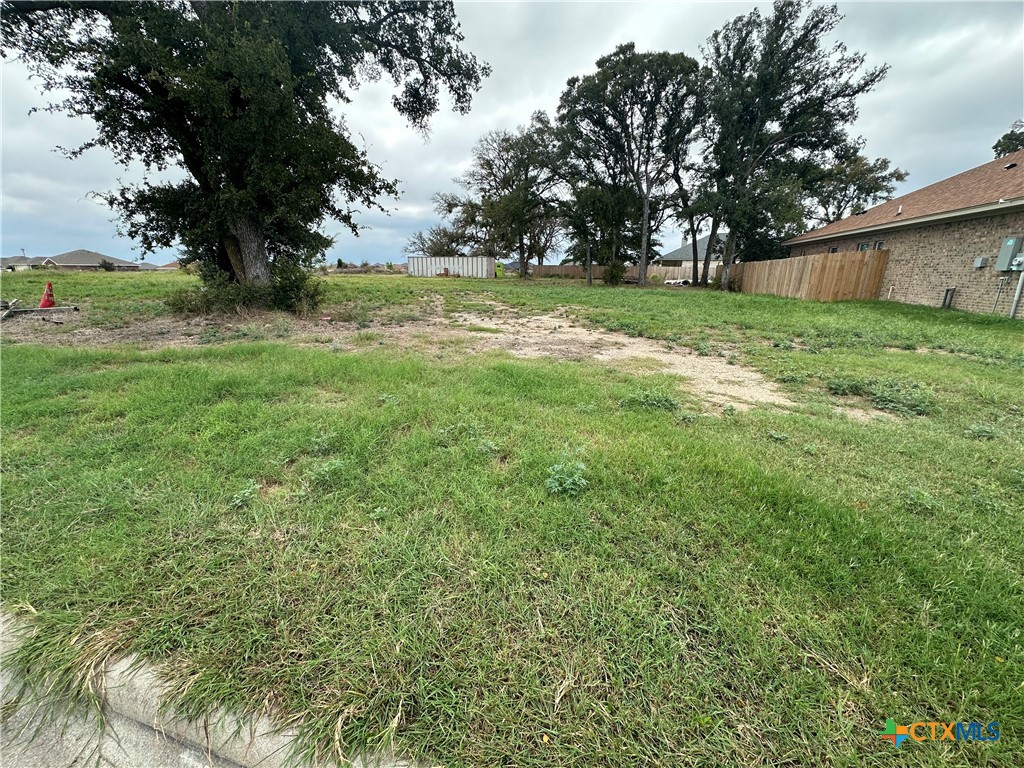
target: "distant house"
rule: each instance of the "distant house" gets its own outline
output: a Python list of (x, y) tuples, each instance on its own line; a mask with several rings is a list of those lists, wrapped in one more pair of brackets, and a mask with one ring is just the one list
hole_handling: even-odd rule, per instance
[(889, 252), (879, 298), (933, 306), (947, 305), (968, 311), (1004, 313), (1010, 308), (1018, 274), (1010, 264), (1024, 241), (1024, 151), (1019, 151), (786, 241), (790, 256), (857, 251), (884, 250)]
[(1, 259), (3, 269), (13, 271), (45, 268), (56, 269), (97, 271), (103, 269), (103, 262), (107, 262), (112, 265), (115, 271), (138, 271), (141, 266), (137, 263), (127, 261), (88, 250), (81, 249), (53, 256), (41, 257), (28, 257), (20, 256)]
[[(504, 264), (506, 274), (519, 273), (520, 263), (518, 260), (513, 260)], [(534, 270), (534, 265), (528, 262), (527, 265), (527, 273), (532, 274)]]
[(113, 265), (115, 271), (139, 271), (139, 264), (85, 249), (80, 249), (45, 258), (41, 266), (70, 270), (95, 271), (103, 269), (104, 262)]
[[(659, 257), (655, 264), (666, 267), (683, 267), (692, 265), (692, 244), (684, 241), (681, 247)], [(698, 258), (701, 266), (712, 238), (709, 234), (697, 240)], [(719, 253), (713, 248), (710, 268), (712, 274), (721, 260)], [(716, 235), (716, 242), (720, 248), (724, 241), (720, 236)]]
[(140, 271), (152, 271), (159, 270), (161, 267), (158, 265), (143, 261), (137, 263)]
[(180, 267), (179, 262), (176, 260), (166, 264), (158, 267), (159, 270), (178, 270)]
[(7, 271), (22, 271), (31, 269), (39, 265), (44, 260), (40, 257), (15, 256), (0, 258), (0, 269)]

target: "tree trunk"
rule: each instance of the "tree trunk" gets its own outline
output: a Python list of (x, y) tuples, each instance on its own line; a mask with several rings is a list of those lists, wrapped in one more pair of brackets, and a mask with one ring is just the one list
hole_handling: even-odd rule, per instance
[(270, 281), (269, 258), (266, 249), (265, 239), (262, 229), (249, 219), (240, 219), (235, 226), (233, 234), (224, 238), (222, 243), (235, 278), (241, 283), (257, 285), (267, 285)]
[(697, 242), (697, 233), (694, 216), (690, 213), (687, 217), (689, 231), (691, 240), (692, 260), (691, 285), (696, 286), (699, 280), (699, 252)]
[(709, 273), (711, 256), (714, 248), (717, 248), (718, 231), (720, 224), (718, 218), (713, 218), (709, 238), (708, 246), (705, 252), (701, 279), (700, 284), (706, 287), (709, 283)]
[(244, 266), (242, 259), (238, 240), (233, 236), (227, 236), (222, 242), (223, 248), (226, 254), (230, 267), (231, 274), (238, 282), (242, 283), (246, 282)]
[(647, 282), (649, 228), (650, 194), (644, 196), (643, 203), (640, 257), (638, 275), (638, 283), (639, 287), (645, 287)]
[(593, 264), (591, 250), (591, 244), (588, 238), (586, 245), (586, 281), (588, 286), (592, 286), (593, 282)]
[(527, 257), (523, 235), (520, 235), (519, 240), (519, 271), (520, 279), (525, 279), (527, 276)]
[(722, 291), (729, 291), (730, 268), (734, 257), (735, 245), (735, 233), (731, 228), (726, 240), (723, 257), (723, 268), (721, 285), (720, 287)]

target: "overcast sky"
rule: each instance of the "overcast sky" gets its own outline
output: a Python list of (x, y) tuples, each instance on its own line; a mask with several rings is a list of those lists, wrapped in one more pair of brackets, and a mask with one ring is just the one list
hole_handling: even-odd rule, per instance
[[(638, 50), (682, 51), (699, 58), (699, 46), (722, 23), (753, 8), (753, 2), (633, 2), (471, 2), (455, 4), (466, 38), (464, 47), (492, 65), (493, 73), (478, 94), (468, 117), (444, 111), (435, 116), (428, 141), (408, 128), (390, 107), (391, 89), (384, 83), (362, 87), (346, 110), (346, 120), (387, 176), (400, 179), (400, 199), (385, 202), (391, 215), (369, 212), (358, 219), (369, 228), (356, 239), (329, 221), (325, 231), (339, 236), (329, 260), (405, 261), (402, 248), (411, 233), (437, 222), (429, 200), (436, 191), (454, 189), (452, 178), (465, 169), (473, 142), (486, 131), (524, 124), (535, 110), (553, 111), (567, 78), (593, 70), (595, 60), (622, 42), (635, 41)], [(861, 114), (853, 132), (865, 136), (869, 156), (885, 156), (911, 174), (897, 193), (908, 192), (992, 159), (991, 145), (1024, 113), (1024, 2), (839, 2), (845, 17), (836, 34), (852, 49), (867, 53), (867, 66), (890, 64), (888, 79), (861, 101)], [(54, 146), (74, 146), (93, 135), (90, 121), (28, 111), (46, 102), (18, 62), (2, 62), (2, 255), (52, 255), (80, 247), (127, 259), (139, 258), (140, 252), (130, 240), (118, 237), (108, 209), (89, 198), (89, 192), (113, 189), (118, 179), (137, 180), (139, 170), (117, 167), (104, 150), (96, 149), (73, 161), (54, 151)], [(679, 244), (679, 233), (666, 228), (661, 235), (667, 250)], [(167, 250), (147, 258), (161, 264), (177, 256)]]

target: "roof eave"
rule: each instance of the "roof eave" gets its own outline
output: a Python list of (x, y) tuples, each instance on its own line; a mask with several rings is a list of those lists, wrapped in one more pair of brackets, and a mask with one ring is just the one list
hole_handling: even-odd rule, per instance
[(1004, 202), (994, 203), (903, 220), (872, 225), (848, 230), (805, 237), (801, 236), (783, 242), (782, 245), (788, 247), (852, 236), (865, 233), (897, 229), (947, 221), (955, 221), (1020, 209), (1024, 209), (1024, 197)]

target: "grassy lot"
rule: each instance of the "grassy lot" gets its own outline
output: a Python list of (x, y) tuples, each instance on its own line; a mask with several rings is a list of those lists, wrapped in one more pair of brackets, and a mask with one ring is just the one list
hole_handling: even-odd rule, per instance
[[(886, 722), (998, 720), (1003, 738), (995, 743), (904, 743), (899, 764), (1024, 764), (1024, 421), (1024, 324), (1012, 321), (884, 303), (821, 304), (705, 292), (588, 288), (576, 282), (330, 278), (327, 313), (372, 335), (382, 324), (417, 321), (437, 294), (448, 311), (492, 312), (495, 300), (529, 314), (563, 308), (593, 325), (734, 357), (779, 382), (800, 406), (713, 415), (668, 375), (634, 375), (592, 363), (517, 359), (501, 352), (440, 359), (380, 343), (346, 353), (267, 341), (156, 349), (2, 344), (3, 596), (6, 607), (29, 614), (40, 630), (13, 661), (33, 679), (80, 691), (80, 672), (107, 656), (131, 650), (162, 663), (180, 693), (176, 703), (195, 715), (222, 704), (246, 712), (271, 704), (301, 725), (309, 754), (382, 747), (447, 766), (890, 765), (896, 759), (877, 735)], [(92, 324), (128, 323), (165, 314), (161, 297), (192, 279), (171, 275), (59, 275), (58, 299), (86, 305)], [(3, 276), (3, 298), (39, 295), (45, 275)], [(840, 400), (878, 407), (894, 417), (856, 422), (833, 409)]]

